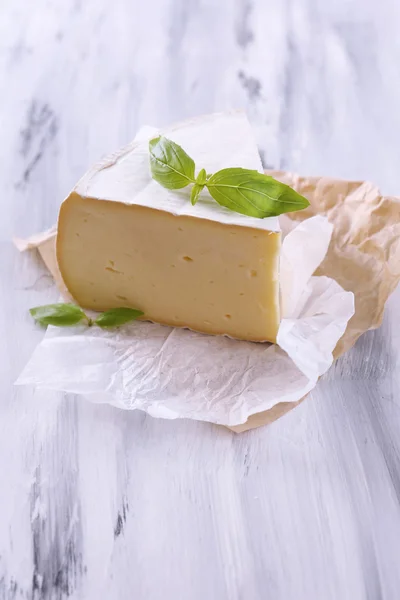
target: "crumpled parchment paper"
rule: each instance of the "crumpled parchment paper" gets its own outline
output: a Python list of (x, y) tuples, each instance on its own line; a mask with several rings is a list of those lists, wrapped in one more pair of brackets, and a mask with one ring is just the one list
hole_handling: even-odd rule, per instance
[[(328, 369), (332, 361), (350, 348), (362, 333), (380, 326), (386, 301), (400, 280), (400, 198), (381, 195), (379, 189), (369, 182), (354, 182), (322, 177), (305, 177), (281, 171), (267, 171), (271, 175), (293, 187), (310, 200), (311, 206), (304, 211), (281, 217), (281, 226), (286, 235), (282, 252), (282, 285), (286, 286), (284, 294), (284, 317), (279, 334), (279, 346), (241, 342), (222, 337), (211, 337), (185, 330), (173, 329), (149, 323), (135, 323), (114, 332), (83, 328), (65, 329), (50, 328), (17, 382), (74, 392), (96, 402), (108, 402), (124, 408), (140, 408), (155, 416), (169, 418), (186, 417), (222, 423), (239, 432), (270, 423), (297, 405), (316, 384), (318, 376)], [(14, 240), (20, 250), (37, 248), (64, 297), (68, 297), (55, 260), (55, 228), (29, 240)], [(323, 224), (326, 233), (316, 239), (314, 226)], [(307, 245), (301, 255), (297, 250), (299, 243)], [(352, 295), (345, 292), (354, 293), (355, 311), (352, 317)], [(320, 249), (314, 255), (313, 246), (317, 241)], [(323, 220), (309, 219), (316, 215), (323, 216)], [(330, 232), (327, 220), (333, 228)]]
[[(332, 353), (354, 311), (353, 293), (345, 291), (332, 278), (312, 276), (326, 255), (333, 228), (325, 217), (315, 216), (299, 224), (284, 237), (281, 256), (281, 295), (288, 300), (283, 306), (283, 316), (276, 345), (238, 341), (222, 336), (210, 336), (183, 329), (177, 329), (146, 322), (136, 322), (114, 331), (105, 331), (95, 327), (49, 328), (17, 382), (81, 395), (95, 402), (104, 402), (126, 409), (142, 409), (157, 418), (191, 418), (231, 426), (243, 424), (253, 414), (270, 409), (280, 402), (297, 402), (316, 385), (317, 380), (333, 362)], [(16, 241), (21, 250), (37, 245), (56, 280), (60, 281), (54, 252), (55, 232), (51, 229), (47, 235), (26, 242)]]

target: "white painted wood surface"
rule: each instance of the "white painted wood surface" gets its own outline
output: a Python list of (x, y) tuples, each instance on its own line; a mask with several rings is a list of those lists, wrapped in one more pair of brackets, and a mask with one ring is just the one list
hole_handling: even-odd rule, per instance
[(13, 234), (28, 235), (54, 223), (60, 201), (91, 162), (130, 140), (140, 124), (163, 124), (189, 116), (230, 107), (245, 107), (256, 128), (265, 164), (306, 173), (372, 179), (386, 193), (400, 193), (400, 41), (400, 5), (397, 0), (198, 0), (3, 0), (0, 9), (0, 121), (1, 125), (0, 196), (0, 599), (170, 600), (292, 600), (395, 600), (400, 597), (400, 375), (399, 291), (390, 300), (382, 328), (364, 336), (350, 353), (340, 360), (303, 404), (269, 427), (237, 436), (226, 430), (201, 423), (163, 421), (63, 397), (13, 387), (13, 383), (42, 335), (28, 317), (27, 308), (58, 297), (37, 257), (17, 254), (10, 241)]

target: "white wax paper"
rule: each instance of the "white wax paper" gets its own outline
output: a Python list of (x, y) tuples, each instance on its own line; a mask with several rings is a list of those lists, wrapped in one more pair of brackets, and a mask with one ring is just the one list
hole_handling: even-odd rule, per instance
[(95, 327), (50, 328), (16, 383), (78, 394), (94, 402), (107, 403), (126, 409), (139, 409), (159, 418), (190, 418), (231, 426), (242, 424), (253, 414), (264, 411), (281, 402), (296, 402), (315, 386), (319, 377), (329, 368), (333, 361), (332, 353), (354, 311), (354, 294), (343, 290), (332, 278), (312, 276), (326, 254), (333, 228), (325, 217), (315, 216), (301, 223), (287, 234), (283, 241), (281, 257), (281, 287), (283, 303), (283, 316), (276, 345), (238, 341), (222, 336), (210, 336), (183, 329), (175, 329), (147, 322), (135, 322), (117, 330), (105, 331)]

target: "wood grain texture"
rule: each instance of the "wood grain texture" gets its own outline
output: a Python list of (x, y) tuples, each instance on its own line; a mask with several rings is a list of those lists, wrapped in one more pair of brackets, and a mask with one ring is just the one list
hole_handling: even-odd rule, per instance
[(338, 361), (305, 402), (269, 427), (236, 436), (226, 430), (201, 423), (164, 421), (81, 402), (76, 398), (12, 387), (13, 383), (42, 335), (28, 317), (28, 307), (56, 299), (57, 293), (36, 256), (17, 254), (9, 239), (42, 230), (54, 223), (60, 202), (90, 163), (131, 140), (140, 124), (163, 125), (189, 116), (232, 107), (245, 107), (254, 125), (265, 165), (313, 174), (372, 179), (386, 193), (400, 193), (399, 166), (400, 102), (400, 5), (397, 0), (335, 0), (152, 0), (34, 0), (4, 0), (0, 8), (0, 113), (3, 148), (0, 164), (0, 332), (0, 599), (159, 600), (163, 599), (274, 600), (397, 600), (400, 587), (400, 469), (399, 292), (390, 299), (383, 327), (362, 337), (353, 350)]

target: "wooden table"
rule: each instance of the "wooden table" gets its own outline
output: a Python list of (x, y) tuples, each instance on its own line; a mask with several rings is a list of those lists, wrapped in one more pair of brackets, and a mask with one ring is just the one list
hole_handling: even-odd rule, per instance
[(144, 600), (397, 600), (400, 596), (400, 375), (399, 292), (390, 299), (383, 327), (362, 337), (356, 347), (338, 362), (303, 404), (269, 427), (240, 435), (203, 423), (154, 420), (144, 414), (93, 405), (76, 398), (12, 387), (13, 383), (43, 334), (28, 317), (28, 307), (57, 299), (52, 281), (35, 255), (19, 255), (10, 242), (13, 235), (29, 235), (53, 224), (62, 199), (92, 161), (128, 142), (142, 124), (164, 125), (187, 116), (243, 106), (255, 126), (265, 165), (315, 174), (372, 179), (386, 193), (400, 193), (400, 3), (396, 0), (192, 0), (3, 0), (0, 12), (1, 215), (0, 220), (0, 599)]

